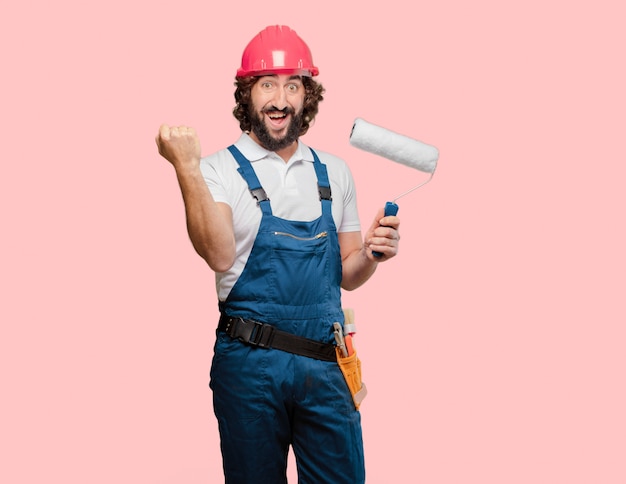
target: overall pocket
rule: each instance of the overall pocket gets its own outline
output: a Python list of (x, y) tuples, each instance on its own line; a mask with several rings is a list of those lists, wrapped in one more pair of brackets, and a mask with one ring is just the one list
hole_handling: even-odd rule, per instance
[(302, 237), (283, 232), (274, 232), (274, 236), (280, 239), (282, 243), (271, 251), (270, 258), (270, 281), (272, 298), (274, 303), (285, 306), (304, 306), (320, 304), (328, 299), (330, 293), (326, 277), (328, 270), (327, 246), (328, 242), (327, 232), (323, 232), (313, 237)]

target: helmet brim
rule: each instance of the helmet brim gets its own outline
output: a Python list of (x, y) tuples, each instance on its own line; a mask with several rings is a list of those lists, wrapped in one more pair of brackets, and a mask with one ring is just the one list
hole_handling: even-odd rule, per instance
[(284, 68), (251, 70), (247, 70), (240, 68), (237, 71), (237, 77), (257, 77), (267, 75), (278, 75), (282, 74), (289, 75), (297, 75), (309, 77), (313, 77), (319, 75), (319, 69), (316, 67), (310, 67), (312, 68), (302, 69)]

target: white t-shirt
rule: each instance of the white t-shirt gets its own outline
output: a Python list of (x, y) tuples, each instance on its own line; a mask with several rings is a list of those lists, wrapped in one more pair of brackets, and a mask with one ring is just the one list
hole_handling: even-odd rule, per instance
[[(273, 215), (289, 220), (312, 221), (321, 216), (321, 205), (313, 163), (313, 156), (309, 148), (299, 141), (296, 151), (287, 164), (276, 153), (265, 150), (245, 133), (234, 144), (251, 163), (260, 182), (270, 200)], [(262, 214), (245, 181), (237, 170), (239, 166), (229, 151), (225, 149), (201, 159), (201, 169), (208, 187), (215, 201), (228, 204), (232, 208), (236, 250), (235, 264), (226, 272), (215, 274), (218, 297), (221, 301), (225, 300), (245, 266), (259, 228)], [(332, 213), (338, 232), (360, 231), (355, 188), (351, 172), (343, 160), (333, 155), (315, 150), (321, 162), (326, 165), (332, 192)]]

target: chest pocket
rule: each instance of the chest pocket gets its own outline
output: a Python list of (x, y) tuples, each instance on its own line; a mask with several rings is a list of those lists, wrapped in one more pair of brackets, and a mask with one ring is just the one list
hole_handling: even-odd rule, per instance
[(275, 303), (287, 306), (310, 306), (324, 303), (330, 295), (327, 276), (330, 269), (329, 258), (327, 254), (329, 239), (328, 232), (322, 231), (311, 236), (303, 236), (288, 232), (275, 231), (271, 233), (274, 243), (270, 253), (270, 278), (269, 282), (272, 289), (271, 293)]

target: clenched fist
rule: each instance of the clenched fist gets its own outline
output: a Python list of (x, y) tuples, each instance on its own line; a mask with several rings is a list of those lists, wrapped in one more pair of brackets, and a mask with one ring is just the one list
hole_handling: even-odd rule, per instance
[(160, 128), (156, 138), (159, 153), (171, 163), (174, 165), (175, 169), (184, 168), (192, 168), (198, 166), (201, 158), (201, 146), (196, 132), (194, 128), (183, 126), (170, 126), (163, 124)]

